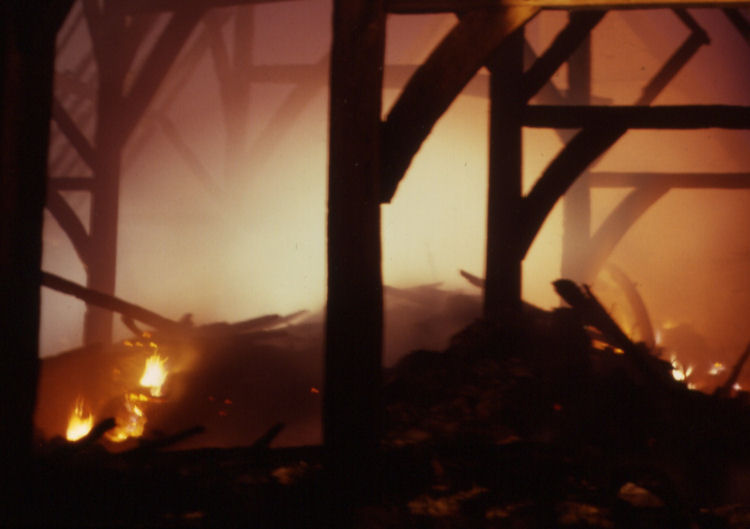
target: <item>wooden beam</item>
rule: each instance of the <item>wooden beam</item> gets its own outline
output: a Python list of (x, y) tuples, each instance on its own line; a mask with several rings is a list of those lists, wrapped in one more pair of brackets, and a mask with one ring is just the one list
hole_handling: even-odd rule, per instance
[[(124, 108), (122, 96), (128, 65), (124, 58), (128, 47), (124, 45), (126, 26), (125, 18), (113, 15), (96, 1), (83, 0), (87, 20), (92, 36), (92, 45), (97, 62), (98, 92), (96, 102), (96, 127), (94, 140), (96, 161), (89, 213), (89, 249), (87, 263), (87, 286), (92, 289), (110, 294), (115, 293), (119, 218), (119, 192), (122, 152), (127, 136), (122, 126), (123, 118), (129, 112)], [(84, 321), (83, 339), (85, 344), (108, 343), (112, 340), (112, 314), (92, 305), (87, 305)]]
[(134, 320), (140, 321), (161, 330), (183, 333), (191, 329), (188, 325), (164, 317), (151, 311), (107, 294), (90, 289), (51, 273), (42, 271), (42, 285), (46, 287), (72, 296), (94, 305), (98, 306), (108, 311), (121, 313)]
[(634, 106), (589, 106), (567, 105), (529, 105), (524, 112), (523, 123), (528, 127), (566, 129), (593, 127), (600, 125), (620, 126), (629, 129), (693, 129), (712, 128), (735, 129), (750, 129), (750, 106), (718, 105), (694, 105)]
[(603, 10), (594, 12), (582, 12), (571, 18), (569, 22), (543, 54), (539, 56), (523, 77), (524, 100), (527, 101), (537, 94), (542, 87), (549, 82), (551, 77), (589, 37), (590, 33), (606, 14)]
[(673, 189), (750, 189), (750, 173), (719, 173), (715, 172), (685, 173), (633, 172), (597, 172), (591, 174), (591, 186), (601, 188), (641, 187), (653, 183), (658, 183)]
[(52, 117), (59, 128), (74, 148), (79, 156), (92, 170), (96, 171), (96, 157), (93, 147), (61, 104), (57, 99), (53, 99), (52, 110)]
[(618, 243), (638, 219), (654, 204), (669, 191), (669, 187), (665, 186), (658, 181), (654, 181), (648, 185), (631, 191), (605, 219), (592, 237), (587, 249), (587, 253), (581, 258), (584, 280), (591, 282), (595, 279)]
[(449, 33), (414, 74), (391, 109), (383, 126), (381, 202), (390, 202), (400, 181), (415, 155), (437, 121), (488, 58), (507, 36), (530, 20), (539, 10), (532, 8), (512, 8), (495, 10), (476, 10), (466, 14)]
[(90, 240), (86, 229), (78, 216), (69, 204), (57, 190), (48, 188), (46, 206), (48, 210), (52, 215), (68, 237), (84, 268), (88, 268), (90, 245)]
[(59, 191), (91, 191), (93, 184), (93, 177), (73, 177), (69, 176), (67, 177), (50, 177), (48, 180), (48, 189)]
[[(589, 244), (591, 228), (591, 198), (588, 174), (584, 171), (566, 193), (563, 202), (563, 230), (560, 272), (562, 277), (576, 281), (582, 281), (580, 257)], [(591, 105), (591, 38), (586, 38), (571, 56), (568, 62), (568, 75), (570, 91), (567, 104)], [(568, 13), (571, 25), (583, 17), (587, 17), (591, 13), (581, 11)], [(572, 131), (561, 130), (562, 135), (568, 135), (563, 141), (569, 141)]]
[(528, 8), (569, 10), (574, 9), (600, 9), (604, 10), (619, 9), (657, 9), (681, 7), (688, 8), (731, 8), (746, 7), (750, 5), (750, 1), (745, 0), (596, 0), (388, 0), (387, 7), (389, 13), (404, 14), (435, 13), (459, 13), (479, 9), (506, 8)]
[[(617, 122), (598, 121), (578, 132), (548, 166), (523, 201), (522, 224), (523, 229), (521, 251), (525, 255), (547, 216), (557, 201), (562, 196), (585, 169), (628, 131), (627, 125)], [(642, 94), (636, 103), (640, 105), (650, 104), (660, 91), (683, 67), (704, 43), (703, 35), (692, 33), (644, 87)]]
[[(209, 38), (207, 31), (203, 31), (192, 40), (189, 46), (181, 53), (172, 69), (172, 74), (166, 78), (163, 86), (158, 90), (152, 105), (156, 107), (155, 112), (157, 116), (151, 126), (136, 130), (137, 132), (130, 142), (128, 156), (123, 162), (126, 169), (149, 142), (155, 131), (155, 122), (161, 116), (166, 116), (171, 105), (177, 98), (177, 96), (193, 74), (207, 50)], [(231, 18), (230, 13), (222, 12), (218, 18), (222, 25), (226, 24)]]
[(730, 21), (749, 46), (750, 44), (750, 21), (736, 8), (731, 9), (727, 8), (724, 12), (726, 16)]
[(0, 2), (0, 99), (3, 103), (0, 112), (0, 261), (0, 368), (0, 420), (3, 430), (0, 440), (0, 453), (7, 455), (0, 459), (0, 481), (9, 485), (0, 497), (0, 510), (4, 527), (20, 527), (32, 525), (28, 510), (28, 499), (38, 492), (34, 487), (38, 474), (31, 471), (34, 461), (34, 412), (36, 405), (39, 368), (39, 336), (43, 214), (45, 199), (56, 35), (73, 2), (69, 0), (54, 1)]
[(489, 320), (500, 321), (515, 321), (521, 314), (521, 257), (519, 251), (522, 196), (522, 136), (521, 117), (524, 104), (522, 87), (524, 36), (523, 28), (519, 28), (507, 38), (488, 61), (491, 77), (490, 83), (489, 172), (486, 259), (484, 302), (484, 317)]
[(162, 32), (140, 71), (129, 92), (123, 96), (123, 103), (128, 111), (123, 116), (121, 133), (126, 139), (130, 135), (156, 93), (178, 54), (205, 12), (203, 8), (192, 6), (176, 12)]
[[(324, 440), (328, 466), (334, 489), (334, 505), (342, 508), (350, 503), (351, 496), (372, 491), (383, 418), (381, 358), (382, 350), (383, 296), (381, 270), (381, 250), (379, 189), (380, 175), (379, 154), (382, 81), (385, 41), (385, 13), (381, 0), (335, 0), (333, 10), (333, 36), (330, 77), (328, 216), (328, 275), (325, 337), (325, 386), (323, 406)], [(341, 526), (350, 525), (339, 519)]]

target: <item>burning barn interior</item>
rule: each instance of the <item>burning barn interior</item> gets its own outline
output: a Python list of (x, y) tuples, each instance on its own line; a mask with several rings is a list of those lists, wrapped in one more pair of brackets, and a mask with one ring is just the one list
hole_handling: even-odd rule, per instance
[(748, 357), (750, 176), (750, 14), (745, 1), (449, 0), (57, 0), (3, 4), (2, 233), (2, 370), (3, 475), (14, 491), (3, 499), (4, 526), (226, 527), (750, 527), (750, 401), (743, 366)]

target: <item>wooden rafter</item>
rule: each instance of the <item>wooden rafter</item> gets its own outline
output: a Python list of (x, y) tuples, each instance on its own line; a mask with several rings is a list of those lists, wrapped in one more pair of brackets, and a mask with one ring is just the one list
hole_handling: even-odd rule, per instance
[[(624, 135), (628, 129), (627, 125), (617, 121), (609, 121), (604, 118), (579, 131), (547, 167), (523, 201), (522, 221), (521, 228), (523, 232), (521, 239), (520, 257), (525, 256), (538, 231), (557, 200), (566, 192), (584, 170)], [(673, 54), (647, 84), (636, 104), (640, 106), (650, 104), (664, 86), (675, 76), (705, 42), (704, 36), (692, 33)], [(683, 12), (681, 19), (690, 16)]]
[(542, 87), (548, 83), (551, 77), (571, 55), (588, 37), (593, 29), (602, 19), (606, 13), (597, 11), (598, 12), (583, 13), (569, 21), (565, 28), (559, 33), (544, 53), (538, 57), (534, 63), (523, 76), (523, 84), (524, 100), (527, 101), (539, 92)]
[(437, 121), (495, 49), (502, 43), (505, 38), (536, 15), (539, 10), (532, 8), (510, 8), (497, 10), (477, 10), (467, 13), (448, 34), (413, 75), (390, 111), (382, 128), (382, 167), (381, 202), (390, 202), (400, 181), (415, 155)]

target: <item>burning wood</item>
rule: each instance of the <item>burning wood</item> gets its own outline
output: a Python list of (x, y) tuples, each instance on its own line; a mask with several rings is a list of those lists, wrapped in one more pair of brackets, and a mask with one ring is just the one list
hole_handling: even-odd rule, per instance
[(732, 391), (738, 389), (737, 381), (744, 365), (750, 357), (750, 343), (748, 345), (738, 360), (724, 384), (715, 390), (714, 395), (721, 397), (727, 397), (731, 395)]
[(82, 397), (79, 397), (76, 401), (74, 409), (69, 420), (65, 436), (68, 441), (76, 441), (86, 436), (92, 430), (94, 419), (90, 412), (84, 418), (84, 401)]
[[(646, 347), (627, 340), (588, 288), (568, 285), (575, 303), (572, 308), (545, 311), (526, 307), (522, 320), (512, 325), (479, 320), (454, 337), (448, 350), (414, 352), (385, 373), (387, 430), (383, 445), (383, 474), (387, 477), (390, 511), (379, 505), (368, 506), (395, 527), (430, 525), (431, 520), (446, 527), (477, 527), (497, 523), (531, 528), (573, 524), (607, 527), (629, 527), (649, 516), (665, 527), (684, 514), (683, 504), (697, 512), (716, 498), (729, 499), (726, 467), (735, 471), (750, 460), (739, 450), (725, 450), (750, 440), (747, 408), (741, 399), (718, 399), (688, 389), (674, 378), (690, 378), (689, 369), (676, 358), (669, 362), (653, 357)], [(268, 369), (275, 362), (280, 366), (301, 360), (275, 344), (306, 339), (305, 354), (320, 347), (319, 335), (291, 327), (286, 336), (271, 334), (285, 318), (265, 315), (240, 325), (216, 324), (194, 328), (180, 336), (160, 330), (130, 339), (130, 346), (113, 346), (113, 355), (80, 353), (99, 360), (112, 359), (112, 363), (91, 372), (109, 374), (116, 365), (118, 423), (108, 436), (126, 435), (128, 440), (109, 453), (102, 448), (67, 451), (85, 464), (87, 456), (106, 469), (76, 471), (94, 483), (109, 482), (113, 473), (126, 486), (136, 483), (145, 499), (158, 492), (171, 499), (171, 507), (153, 506), (149, 520), (168, 520), (172, 526), (219, 525), (233, 515), (246, 519), (281, 517), (276, 526), (328, 526), (315, 514), (326, 501), (321, 453), (314, 447), (299, 451), (269, 447), (286, 421), (285, 407), (276, 401), (296, 387), (303, 402), (318, 402), (321, 380), (297, 379)], [(270, 416), (252, 416), (255, 426), (233, 440), (247, 448), (165, 452), (201, 432), (200, 445), (217, 444), (216, 432), (233, 421), (249, 422), (239, 407), (257, 401), (274, 401)], [(152, 385), (140, 385), (149, 358), (167, 369), (159, 398), (151, 395)], [(438, 290), (429, 285), (413, 292), (390, 291), (400, 302), (419, 307)], [(181, 349), (185, 344), (201, 346), (198, 365), (187, 374), (179, 371)], [(92, 401), (83, 405), (82, 415), (106, 416), (107, 408)], [(592, 333), (603, 343), (603, 350), (591, 347)], [(192, 420), (206, 425), (185, 430)], [(164, 423), (166, 409), (177, 417)], [(173, 435), (155, 435), (155, 430), (178, 432)], [(285, 509), (273, 509), (281, 500), (283, 496)]]
[[(155, 397), (161, 397), (163, 394), (163, 386), (167, 377), (167, 371), (164, 365), (168, 358), (163, 358), (156, 352), (147, 358), (144, 372), (139, 382), (141, 386), (149, 389), (151, 395)], [(154, 343), (154, 348), (157, 349)]]

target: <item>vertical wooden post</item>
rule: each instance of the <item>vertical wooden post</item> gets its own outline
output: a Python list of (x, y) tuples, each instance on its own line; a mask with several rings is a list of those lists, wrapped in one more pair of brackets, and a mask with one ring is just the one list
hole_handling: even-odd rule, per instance
[(6, 493), (0, 495), (0, 526), (13, 526), (20, 521), (13, 516), (22, 516), (30, 479), (29, 464), (31, 460), (33, 424), (39, 363), (38, 356), (43, 211), (45, 200), (49, 132), (56, 33), (72, 2), (68, 1), (48, 2), (1, 2), (0, 9), (0, 98), (3, 103), (0, 112), (0, 334), (0, 420), (3, 432), (0, 436), (0, 479), (6, 486)]
[(520, 28), (512, 34), (500, 45), (488, 64), (490, 71), (489, 179), (487, 225), (486, 276), (484, 314), (487, 319), (496, 320), (508, 317), (513, 318), (521, 312), (521, 268), (523, 256), (520, 250), (520, 220), (522, 197), (522, 112), (524, 104), (521, 83), (523, 64), (524, 30)]
[(381, 384), (382, 296), (379, 185), (380, 122), (385, 31), (385, 14), (382, 0), (335, 0), (333, 12), (333, 38), (330, 73), (328, 226), (328, 292), (326, 322), (324, 421), (324, 441), (334, 485), (341, 492), (355, 493), (357, 487), (368, 487), (380, 438), (382, 417)]
[[(121, 118), (123, 111), (123, 88), (126, 67), (119, 52), (123, 43), (124, 20), (121, 16), (108, 14), (106, 8), (100, 18), (101, 25), (92, 37), (96, 48), (98, 75), (97, 122), (95, 134), (95, 164), (90, 213), (90, 237), (87, 287), (108, 294), (114, 294), (116, 273), (120, 178), (122, 149), (125, 139)], [(113, 316), (109, 311), (88, 305), (84, 323), (84, 343), (109, 343), (112, 339)]]
[[(590, 199), (590, 184), (588, 176), (585, 171), (571, 187), (565, 195), (563, 203), (563, 231), (561, 276), (578, 281), (592, 281), (594, 277), (586, 277), (584, 262), (587, 248), (590, 242)], [(571, 104), (586, 105), (590, 103), (591, 87), (591, 40), (589, 35), (568, 61), (568, 72)], [(570, 13), (571, 22), (583, 13)]]

